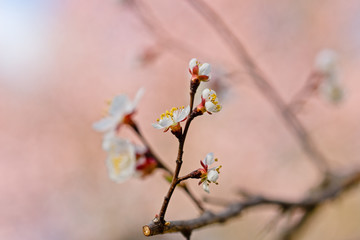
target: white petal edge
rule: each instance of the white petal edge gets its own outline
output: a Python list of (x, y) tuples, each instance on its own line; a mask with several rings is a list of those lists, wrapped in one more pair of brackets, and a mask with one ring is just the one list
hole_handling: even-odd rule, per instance
[(208, 153), (203, 161), (204, 164), (209, 166), (210, 165), (213, 163), (214, 163), (215, 159), (214, 158), (214, 154), (212, 153)]
[(211, 90), (207, 88), (202, 91), (202, 96), (204, 99), (208, 99), (210, 95)]
[(93, 124), (93, 129), (97, 131), (104, 132), (108, 131), (116, 127), (117, 121), (117, 119), (113, 117), (109, 116), (110, 117), (106, 117)]
[(204, 181), (206, 182), (203, 182), (202, 187), (203, 185), (203, 190), (208, 193), (210, 193), (209, 185), (208, 182)]
[(165, 128), (170, 126), (175, 123), (173, 121), (170, 117), (166, 117), (168, 118), (159, 119), (161, 120), (157, 123)]
[(116, 134), (115, 130), (111, 130), (113, 131), (110, 131), (104, 134), (103, 139), (102, 145), (102, 149), (105, 151), (109, 151), (110, 150), (115, 138), (116, 138)]
[(174, 114), (174, 122), (180, 122), (184, 120), (189, 114), (190, 110), (190, 106), (187, 106), (186, 108), (179, 110), (181, 111), (177, 110), (175, 115), (175, 111)]
[[(209, 101), (210, 102), (206, 102), (205, 105), (206, 110), (213, 113), (219, 112), (222, 108), (221, 105), (216, 105)], [(217, 108), (217, 106), (220, 106), (220, 108)]]
[(153, 123), (152, 126), (155, 128), (159, 129), (166, 128), (170, 126), (174, 123), (171, 118), (162, 118), (164, 119), (160, 119), (157, 123)]
[(189, 62), (189, 68), (192, 73), (193, 69), (197, 64), (197, 59), (196, 58), (192, 58)]
[(207, 176), (207, 179), (212, 182), (216, 182), (219, 177), (219, 175), (217, 171), (216, 170), (213, 170), (209, 171), (209, 172)]
[(207, 63), (205, 63), (201, 65), (199, 69), (199, 73), (200, 77), (201, 75), (205, 75), (209, 77), (210, 77), (211, 67), (211, 65)]
[(127, 96), (123, 94), (121, 95), (119, 95), (115, 96), (111, 102), (111, 104), (109, 110), (109, 115), (113, 116), (123, 112), (124, 111), (129, 100)]
[(157, 129), (161, 129), (165, 127), (162, 126), (158, 123), (153, 123), (152, 126)]
[(134, 110), (143, 96), (145, 92), (145, 88), (143, 87), (141, 87), (137, 92), (134, 99), (133, 104), (132, 103)]

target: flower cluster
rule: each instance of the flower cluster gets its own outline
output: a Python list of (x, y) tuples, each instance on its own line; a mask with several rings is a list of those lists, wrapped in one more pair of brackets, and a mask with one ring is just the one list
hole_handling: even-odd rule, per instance
[(119, 95), (113, 98), (109, 105), (107, 112), (107, 116), (92, 125), (95, 130), (105, 133), (104, 134), (102, 146), (103, 150), (107, 152), (107, 156), (106, 163), (110, 179), (116, 182), (122, 182), (133, 176), (145, 176), (151, 173), (157, 166), (156, 160), (149, 154), (148, 150), (135, 145), (130, 142), (126, 139), (123, 139), (118, 136), (119, 130), (122, 125), (126, 125), (135, 126), (132, 118), (134, 114), (138, 103), (144, 92), (144, 89), (140, 88), (136, 95), (134, 101), (132, 101), (125, 95)]
[[(191, 112), (190, 106), (177, 108), (172, 108), (171, 111), (167, 111), (160, 116), (160, 117), (152, 126), (157, 129), (163, 129), (165, 133), (170, 129), (173, 134), (179, 138), (182, 134), (182, 130), (180, 123), (189, 117), (192, 118), (201, 115), (206, 112), (210, 114), (219, 112), (222, 109), (215, 91), (210, 89), (203, 89), (201, 96), (201, 103)], [(195, 57), (189, 61), (189, 71), (191, 75), (191, 93), (195, 95), (195, 93), (201, 81), (207, 82), (210, 78), (211, 66), (207, 63), (201, 64)], [(209, 193), (209, 184), (212, 182), (217, 184), (217, 180), (219, 176), (219, 169), (222, 167), (213, 168), (209, 169), (209, 165), (218, 160), (214, 158), (213, 153), (209, 153), (201, 164), (203, 168), (193, 172), (200, 174), (195, 178), (201, 178), (200, 183), (205, 191)]]
[[(107, 152), (106, 164), (110, 178), (116, 182), (122, 182), (133, 176), (145, 176), (152, 173), (160, 164), (154, 157), (150, 150), (137, 146), (129, 141), (119, 137), (119, 129), (124, 125), (131, 126), (138, 135), (140, 133), (133, 119), (138, 102), (143, 94), (144, 90), (140, 89), (137, 93), (133, 102), (125, 95), (118, 95), (110, 102), (106, 117), (93, 124), (94, 129), (104, 133), (102, 148)], [(215, 91), (210, 89), (203, 89), (201, 96), (201, 102), (195, 109), (191, 109), (190, 106), (173, 108), (160, 115), (160, 117), (152, 126), (157, 129), (161, 129), (166, 133), (169, 129), (180, 141), (184, 141), (181, 124), (184, 120), (189, 120), (189, 124), (196, 117), (201, 115), (206, 112), (210, 114), (218, 112), (222, 109)], [(199, 184), (202, 184), (205, 191), (209, 193), (209, 184), (213, 183), (217, 184), (221, 166), (214, 168), (208, 168), (218, 159), (214, 159), (213, 153), (209, 153), (203, 161), (201, 161), (202, 168), (192, 172), (196, 174), (191, 177), (201, 179)], [(193, 103), (194, 96), (200, 83), (210, 80), (211, 65), (207, 63), (202, 64), (194, 58), (189, 61), (189, 70), (191, 74), (191, 83), (190, 88), (191, 96), (191, 106)]]
[[(172, 108), (171, 111), (167, 111), (161, 115), (159, 119), (157, 119), (156, 123), (153, 123), (152, 126), (157, 129), (164, 129), (164, 132), (167, 132), (170, 128), (173, 133), (181, 133), (181, 129), (180, 122), (186, 120), (191, 110), (189, 106), (185, 107), (187, 108), (182, 107), (178, 108)], [(210, 114), (218, 112), (222, 109), (222, 106), (220, 105), (215, 91), (210, 89), (204, 89), (201, 96), (201, 102), (194, 111), (199, 115), (204, 114), (202, 113), (207, 112)], [(201, 64), (196, 58), (192, 58), (189, 63), (189, 70), (191, 74), (191, 81), (208, 81), (210, 78), (211, 65), (207, 63)]]
[(210, 192), (209, 188), (209, 184), (212, 183), (218, 184), (217, 181), (219, 177), (221, 165), (217, 167), (211, 168), (209, 170), (209, 166), (218, 161), (218, 159), (214, 157), (213, 153), (208, 153), (204, 160), (200, 162), (203, 168), (199, 170), (202, 172), (201, 179), (198, 185), (202, 184), (202, 186), (205, 192), (209, 193)]

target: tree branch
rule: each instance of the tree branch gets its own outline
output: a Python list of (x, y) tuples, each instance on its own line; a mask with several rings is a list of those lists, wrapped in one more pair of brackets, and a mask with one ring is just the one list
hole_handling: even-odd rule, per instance
[(302, 209), (306, 212), (313, 209), (321, 204), (323, 204), (329, 200), (336, 198), (360, 182), (360, 170), (340, 177), (333, 177), (327, 185), (323, 188), (323, 184), (319, 185), (319, 190), (315, 192), (311, 192), (305, 196), (301, 201), (288, 201), (279, 199), (275, 199), (262, 196), (254, 196), (242, 202), (236, 202), (227, 206), (222, 212), (214, 213), (208, 211), (203, 213), (200, 217), (188, 220), (178, 221), (171, 221), (163, 226), (160, 225), (158, 221), (153, 221), (143, 227), (144, 236), (152, 236), (160, 234), (179, 232), (183, 233), (186, 232), (192, 232), (193, 230), (217, 223), (223, 223), (240, 215), (242, 211), (246, 209), (263, 205), (274, 205), (280, 207), (285, 210), (288, 210), (297, 208)]
[(182, 134), (179, 138), (179, 141), (178, 156), (177, 156), (175, 172), (173, 176), (172, 182), (162, 204), (159, 215), (159, 222), (164, 228), (165, 221), (164, 219), (167, 208), (173, 193), (178, 183), (179, 183), (178, 178), (181, 169), (182, 163), (183, 150), (188, 130), (190, 125), (192, 121), (195, 117), (196, 115), (193, 114), (193, 106), (194, 98), (197, 88), (200, 84), (194, 85), (191, 81), (190, 90), (190, 112), (185, 125), (184, 130)]
[[(130, 126), (138, 136), (142, 142), (148, 150), (149, 154), (157, 161), (158, 165), (158, 167), (163, 169), (169, 174), (170, 174), (173, 178), (174, 174), (165, 164), (154, 152), (151, 147), (149, 143), (143, 135), (135, 122), (133, 122)], [(185, 192), (195, 204), (201, 212), (204, 212), (205, 210), (201, 203), (193, 194), (185, 183), (184, 182), (181, 186)]]

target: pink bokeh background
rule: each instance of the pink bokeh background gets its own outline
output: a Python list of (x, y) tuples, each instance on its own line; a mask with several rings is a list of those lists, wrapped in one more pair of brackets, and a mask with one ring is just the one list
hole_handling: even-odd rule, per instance
[[(220, 113), (201, 117), (192, 123), (186, 144), (182, 174), (199, 167), (199, 161), (209, 152), (214, 152), (223, 166), (218, 186), (211, 186), (211, 196), (236, 200), (236, 189), (243, 188), (259, 193), (291, 199), (299, 198), (320, 179), (318, 172), (272, 107), (258, 91), (245, 70), (239, 66), (231, 52), (208, 23), (184, 1), (153, 0), (144, 2), (151, 11), (145, 13), (155, 17), (172, 37), (187, 47), (178, 51), (178, 45), (165, 44), (144, 25), (134, 10), (126, 4), (114, 0), (46, 1), (5, 0), (0, 3), (0, 174), (0, 239), (18, 240), (53, 239), (93, 240), (100, 239), (145, 239), (140, 228), (149, 222), (159, 210), (168, 187), (160, 171), (145, 180), (135, 179), (118, 185), (108, 178), (104, 161), (107, 154), (101, 150), (102, 135), (92, 130), (92, 123), (101, 118), (106, 100), (124, 92), (132, 98), (140, 87), (145, 87), (146, 91), (135, 118), (154, 149), (169, 166), (175, 166), (177, 142), (173, 136), (154, 129), (151, 125), (164, 110), (188, 104), (188, 62), (193, 56), (212, 64), (214, 73), (225, 86), (226, 91), (220, 98), (224, 107)], [(359, 102), (360, 20), (360, 3), (355, 0), (288, 1), (280, 0), (245, 0), (241, 1), (221, 0), (208, 1), (243, 42), (256, 61), (285, 100), (289, 101), (302, 85), (313, 66), (315, 56), (322, 48), (332, 48), (338, 52), (342, 78), (347, 93), (345, 101), (335, 107), (319, 96), (312, 97), (299, 115), (316, 143), (328, 158), (333, 169), (348, 169), (360, 167), (360, 119)], [(336, 201), (325, 205), (302, 235), (302, 239), (358, 239), (360, 235), (360, 189), (357, 187)], [(216, 225), (194, 232), (194, 239), (276, 239), (277, 228), (267, 234), (262, 231), (276, 212), (270, 208), (261, 208), (247, 213), (225, 225)], [(167, 215), (167, 219), (182, 219), (196, 217), (197, 211), (187, 196), (178, 190), (171, 201)], [(156, 49), (156, 57), (145, 64), (138, 59), (148, 49)], [(206, 195), (195, 181), (188, 183), (199, 198)], [(184, 239), (178, 234), (154, 237), (154, 239)], [(129, 129), (124, 129), (122, 136), (138, 141)]]

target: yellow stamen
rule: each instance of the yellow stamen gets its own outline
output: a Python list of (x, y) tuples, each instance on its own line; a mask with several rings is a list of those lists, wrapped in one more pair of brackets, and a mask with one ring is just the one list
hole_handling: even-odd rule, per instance
[(112, 164), (114, 168), (115, 173), (118, 174), (122, 171), (121, 170), (120, 165), (123, 159), (124, 158), (120, 155), (116, 157), (114, 157), (110, 160), (112, 160)]
[(184, 109), (184, 106), (177, 108), (175, 107), (171, 108), (170, 112), (167, 110), (164, 114), (163, 112), (160, 116), (160, 117), (161, 118), (156, 120), (159, 121), (166, 117), (170, 117), (172, 120), (174, 112), (181, 109), (181, 110)]

